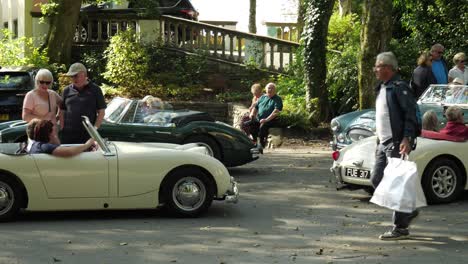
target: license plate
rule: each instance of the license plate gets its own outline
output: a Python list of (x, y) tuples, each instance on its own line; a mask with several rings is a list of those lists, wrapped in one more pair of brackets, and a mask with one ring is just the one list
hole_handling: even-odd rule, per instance
[(0, 114), (0, 120), (6, 121), (4, 120), (9, 120), (9, 114)]
[(353, 168), (345, 168), (345, 176), (352, 177), (360, 178), (364, 178), (366, 179), (370, 178), (370, 172), (369, 170), (365, 170)]

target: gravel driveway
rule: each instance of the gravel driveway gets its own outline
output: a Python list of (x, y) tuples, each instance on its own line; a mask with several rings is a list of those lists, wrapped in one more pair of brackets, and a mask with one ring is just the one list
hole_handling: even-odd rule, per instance
[(412, 239), (403, 241), (389, 242), (381, 241), (376, 238), (391, 225), (391, 212), (369, 203), (369, 196), (363, 191), (337, 191), (329, 183), (330, 152), (324, 143), (310, 146), (296, 147), (284, 147), (274, 150), (267, 150), (260, 160), (237, 168), (230, 169), (231, 174), (239, 180), (241, 196), (239, 203), (234, 205), (215, 202), (209, 212), (200, 218), (192, 219), (170, 218), (160, 211), (69, 212), (65, 213), (30, 213), (23, 215), (16, 222), (0, 224), (0, 263), (223, 263), (425, 263), (468, 263), (468, 194), (454, 204), (425, 207), (411, 229)]

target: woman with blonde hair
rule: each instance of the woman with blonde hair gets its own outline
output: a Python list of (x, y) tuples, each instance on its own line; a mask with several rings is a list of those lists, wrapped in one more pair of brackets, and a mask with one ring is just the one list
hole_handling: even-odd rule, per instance
[(454, 78), (459, 78), (463, 81), (462, 85), (468, 84), (468, 67), (465, 66), (466, 62), (466, 57), (465, 53), (461, 52), (456, 54), (455, 54), (453, 58), (453, 61), (455, 65), (448, 73), (448, 82), (452, 82), (456, 79)]
[(422, 129), (430, 131), (434, 131), (437, 132), (438, 130), (438, 120), (437, 116), (435, 112), (431, 110), (425, 112), (422, 119)]
[(416, 99), (419, 98), (429, 85), (437, 83), (437, 81), (432, 71), (431, 65), (432, 65), (432, 54), (426, 51), (422, 52), (417, 61), (418, 67), (414, 71), (411, 80), (410, 84), (414, 95)]
[(57, 124), (57, 117), (59, 110), (59, 106), (62, 102), (62, 98), (53, 90), (49, 89), (53, 83), (53, 78), (52, 74), (49, 70), (45, 69), (40, 69), (37, 73), (35, 77), (35, 88), (27, 93), (24, 100), (23, 104), (22, 115), (23, 120), (28, 122), (32, 120), (32, 119), (49, 120), (55, 125)]

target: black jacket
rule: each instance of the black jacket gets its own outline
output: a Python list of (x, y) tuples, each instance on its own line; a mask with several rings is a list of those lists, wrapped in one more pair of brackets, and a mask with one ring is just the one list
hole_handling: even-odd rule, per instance
[[(413, 145), (415, 134), (416, 136), (416, 130), (418, 125), (416, 115), (416, 102), (411, 89), (410, 88), (407, 83), (402, 80), (399, 75), (395, 74), (392, 79), (386, 82), (386, 98), (390, 116), (390, 122), (392, 133), (392, 140), (395, 145), (399, 145), (403, 138), (406, 137), (410, 140), (410, 144)], [(382, 82), (380, 82), (375, 89), (377, 98), (379, 94)]]
[(427, 66), (418, 66), (414, 71), (410, 82), (411, 88), (416, 99), (419, 98), (426, 89), (430, 84), (434, 84), (438, 83), (432, 71), (432, 68)]

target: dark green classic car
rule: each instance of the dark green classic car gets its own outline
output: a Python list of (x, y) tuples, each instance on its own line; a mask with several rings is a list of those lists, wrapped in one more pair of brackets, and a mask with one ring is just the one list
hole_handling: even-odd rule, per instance
[[(230, 167), (242, 165), (257, 159), (259, 154), (251, 140), (241, 131), (224, 123), (215, 121), (209, 114), (203, 112), (188, 110), (172, 110), (170, 104), (164, 103), (155, 109), (151, 109), (141, 100), (135, 100), (117, 97), (108, 104), (104, 120), (99, 130), (101, 136), (113, 141), (142, 142), (159, 142), (180, 144), (191, 143), (199, 143), (207, 147), (214, 157), (221, 161), (224, 165)], [(27, 138), (25, 132), (26, 124), (23, 120), (0, 123), (0, 143), (25, 141)]]

